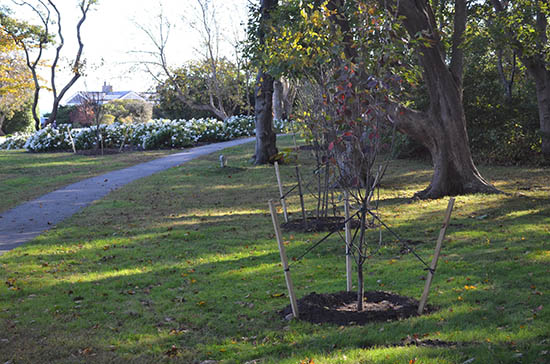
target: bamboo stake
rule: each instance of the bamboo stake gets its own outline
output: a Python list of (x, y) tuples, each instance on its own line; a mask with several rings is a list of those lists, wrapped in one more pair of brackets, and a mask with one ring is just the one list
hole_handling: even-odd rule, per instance
[(294, 317), (297, 318), (299, 317), (298, 307), (289, 268), (288, 265), (288, 261), (285, 250), (279, 223), (275, 206), (273, 200), (269, 200), (269, 206), (275, 233), (279, 248), (282, 265), (289, 294), (292, 311)]
[(74, 140), (72, 136), (72, 130), (69, 129), (68, 134), (70, 138), (71, 143), (73, 151), (74, 154), (78, 153), (77, 152)]
[(286, 203), (286, 200), (284, 196), (281, 180), (278, 162), (276, 161), (275, 160), (274, 164), (277, 180), (279, 190), (280, 194), (280, 199), (283, 209), (284, 216), (285, 222), (289, 223), (288, 222), (288, 215)]
[(349, 192), (345, 190), (345, 217), (346, 221), (345, 228), (346, 252), (346, 283), (347, 291), (350, 292), (352, 291), (352, 268), (351, 245), (352, 236), (351, 231), (351, 221), (349, 221), (350, 217)]
[(418, 314), (422, 314), (427, 300), (430, 288), (434, 273), (436, 268), (440, 253), (442, 245), (451, 216), (455, 200), (452, 196), (449, 200), (448, 206), (445, 215), (443, 224), (439, 234), (433, 258), (430, 266), (430, 270), (427, 275), (426, 282), (420, 303), (418, 309)]
[(299, 168), (300, 167), (296, 166), (296, 173), (298, 184), (299, 193), (301, 206), (303, 219), (304, 223), (304, 226), (307, 226), (307, 219), (302, 189), (301, 179), (300, 175)]

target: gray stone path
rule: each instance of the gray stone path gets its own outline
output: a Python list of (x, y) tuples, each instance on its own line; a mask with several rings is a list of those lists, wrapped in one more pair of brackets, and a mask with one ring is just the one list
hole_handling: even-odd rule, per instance
[(124, 169), (111, 172), (81, 181), (52, 192), (0, 214), (0, 255), (36, 237), (95, 201), (105, 196), (109, 193), (133, 181), (176, 166), (201, 156), (216, 152), (228, 147), (244, 144), (256, 140), (252, 137), (225, 142), (212, 144), (186, 150), (180, 153), (174, 154)]

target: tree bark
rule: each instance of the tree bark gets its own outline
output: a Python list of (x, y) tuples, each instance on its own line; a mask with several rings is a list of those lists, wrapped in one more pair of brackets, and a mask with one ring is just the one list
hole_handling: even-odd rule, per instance
[(550, 161), (550, 71), (546, 69), (540, 69), (535, 79), (540, 125), (540, 130), (542, 137), (542, 153), (545, 159)]
[(280, 80), (275, 80), (273, 84), (273, 114), (275, 120), (284, 120), (284, 96), (283, 85)]
[(258, 165), (272, 162), (272, 157), (278, 152), (276, 146), (276, 135), (272, 127), (273, 123), (272, 105), (273, 95), (273, 78), (267, 73), (260, 71), (257, 77), (255, 95), (255, 115), (256, 137), (255, 159), (254, 164)]
[[(263, 70), (259, 70), (256, 81), (255, 100), (255, 115), (256, 137), (256, 151), (254, 164), (258, 165), (268, 163), (272, 161), (272, 157), (278, 152), (276, 146), (276, 135), (272, 127), (273, 123), (273, 77)], [(260, 25), (258, 35), (260, 43), (264, 44), (265, 35), (267, 27), (267, 23), (270, 17), (270, 11), (276, 7), (278, 2), (277, 0), (261, 0), (261, 14)]]
[[(402, 0), (397, 3), (398, 15), (403, 16), (403, 24), (412, 37), (421, 33), (430, 43), (430, 47), (422, 46), (418, 53), (430, 99), (430, 106), (427, 112), (423, 113), (413, 111), (398, 105), (391, 105), (389, 109), (397, 128), (422, 144), (430, 150), (434, 167), (434, 173), (430, 184), (426, 189), (415, 194), (419, 198), (437, 198), (445, 196), (473, 193), (495, 193), (499, 191), (488, 183), (479, 173), (472, 159), (466, 128), (466, 123), (462, 99), (462, 49), (457, 44), (453, 45), (450, 68), (447, 64), (432, 10), (426, 1)], [(466, 20), (465, 0), (456, 0), (455, 15), (455, 34), (452, 41), (461, 42)]]

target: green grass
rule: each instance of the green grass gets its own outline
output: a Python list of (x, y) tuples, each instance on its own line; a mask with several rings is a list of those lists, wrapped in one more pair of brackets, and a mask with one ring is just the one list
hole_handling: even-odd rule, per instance
[(15, 151), (0, 151), (0, 191), (2, 191), (2, 198), (0, 202), (0, 213), (23, 202), (28, 201), (66, 185), (110, 171), (120, 169), (166, 155), (172, 152), (165, 150), (115, 154), (102, 156), (91, 156), (75, 155), (71, 153), (30, 153), (20, 150)]
[[(115, 192), (30, 243), (0, 257), (0, 362), (22, 363), (197, 363), (209, 359), (224, 363), (302, 363), (397, 363), (462, 363), (474, 357), (473, 363), (546, 363), (550, 362), (550, 205), (549, 170), (522, 168), (483, 168), (481, 172), (509, 194), (458, 197), (429, 300), (440, 309), (428, 315), (398, 321), (346, 327), (283, 321), (276, 312), (288, 304), (288, 297), (273, 297), (286, 290), (266, 200), (278, 196), (272, 166), (252, 167), (248, 163), (253, 150), (252, 144), (224, 151), (233, 170), (219, 170), (216, 155), (205, 157), (131, 184)], [(384, 218), (399, 234), (409, 239), (425, 241), (416, 250), (426, 259), (430, 259), (448, 200), (409, 202), (408, 197), (428, 183), (431, 167), (421, 162), (401, 160), (392, 164), (382, 192)], [(367, 262), (366, 289), (382, 289), (418, 298), (423, 290), (425, 270), (412, 255), (399, 255), (399, 247), (391, 244)], [(312, 292), (331, 292), (345, 289), (345, 268), (341, 241), (332, 238), (291, 269), (298, 296)], [(286, 234), (288, 256), (296, 256), (323, 234)], [(398, 346), (407, 335), (459, 343), (454, 347)], [(293, 166), (281, 166), (287, 188), (292, 185)], [(296, 197), (289, 199), (291, 211), (297, 216), (299, 203)], [(299, 161), (308, 161), (305, 151)], [(281, 142), (290, 146), (288, 137)]]

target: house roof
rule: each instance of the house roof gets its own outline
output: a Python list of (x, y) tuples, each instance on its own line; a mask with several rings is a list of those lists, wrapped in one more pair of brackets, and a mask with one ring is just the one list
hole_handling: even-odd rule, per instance
[(107, 103), (111, 101), (118, 100), (136, 100), (149, 101), (137, 93), (133, 91), (118, 91), (114, 92), (86, 91), (79, 91), (69, 98), (65, 104), (69, 106), (82, 104), (85, 100), (97, 100), (101, 104)]

